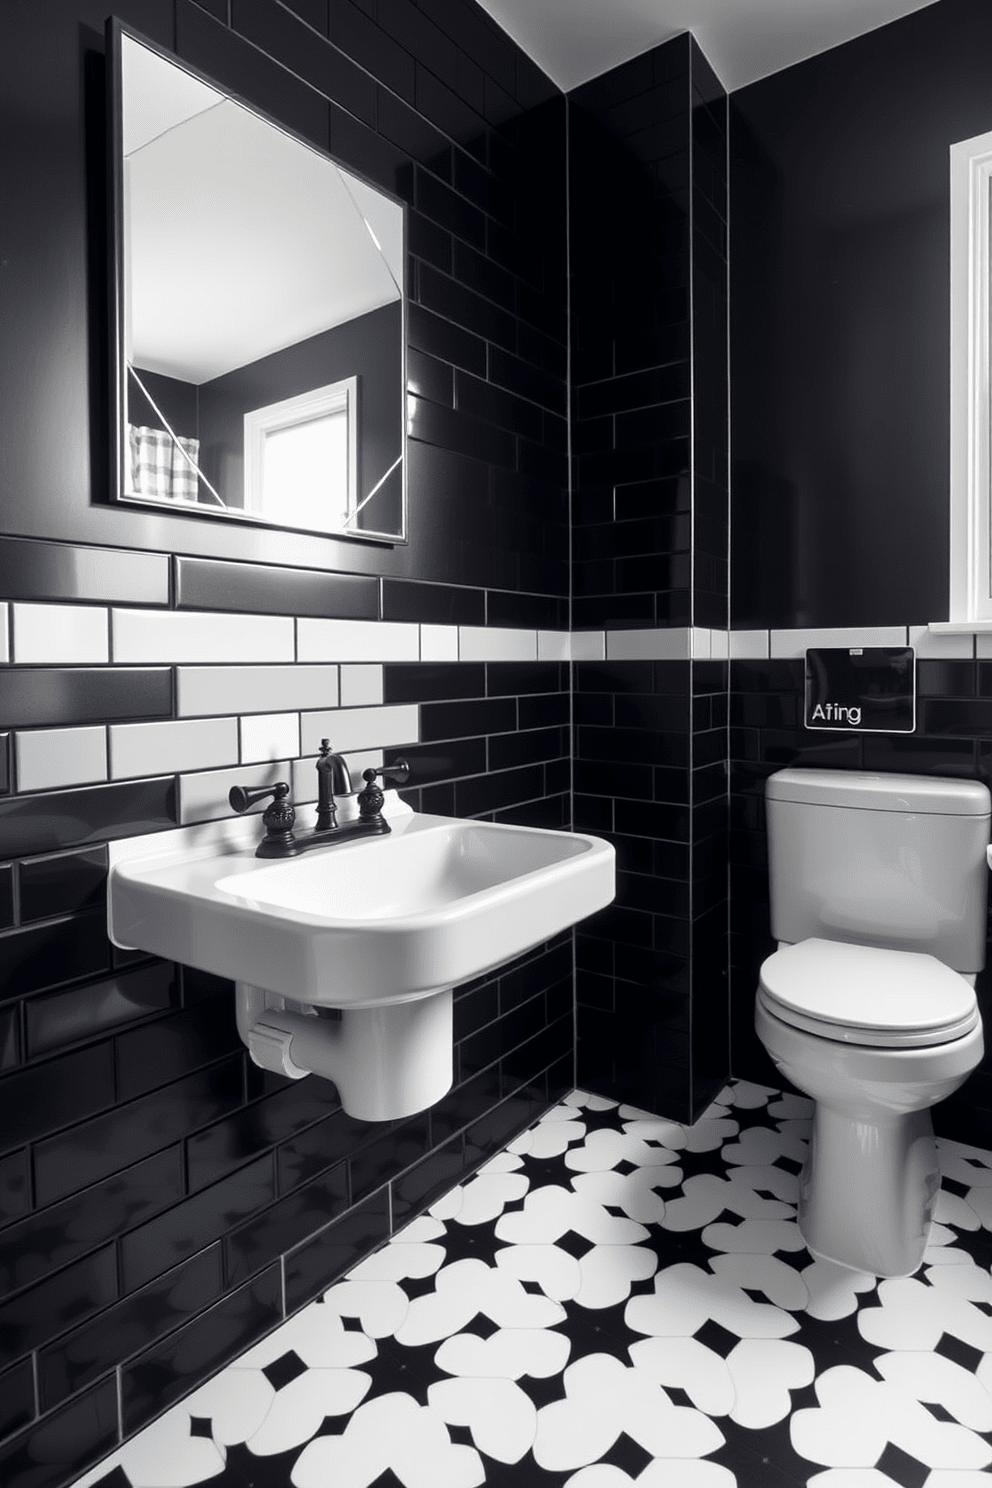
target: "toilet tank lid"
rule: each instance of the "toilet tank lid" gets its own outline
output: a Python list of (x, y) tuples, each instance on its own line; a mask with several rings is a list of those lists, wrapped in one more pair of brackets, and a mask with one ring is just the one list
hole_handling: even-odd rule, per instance
[(975, 780), (855, 771), (804, 769), (790, 769), (775, 772), (766, 782), (766, 799), (795, 803), (859, 809), (961, 816), (989, 817), (992, 801), (987, 786)]

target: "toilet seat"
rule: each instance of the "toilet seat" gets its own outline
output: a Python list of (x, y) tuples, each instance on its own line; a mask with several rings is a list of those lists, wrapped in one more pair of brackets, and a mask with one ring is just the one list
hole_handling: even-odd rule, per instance
[(781, 948), (766, 959), (761, 968), (758, 999), (771, 1015), (795, 1027), (833, 1041), (882, 1048), (918, 1048), (947, 1043), (968, 1034), (980, 1020), (974, 989), (960, 974), (928, 954), (863, 946), (814, 938)]

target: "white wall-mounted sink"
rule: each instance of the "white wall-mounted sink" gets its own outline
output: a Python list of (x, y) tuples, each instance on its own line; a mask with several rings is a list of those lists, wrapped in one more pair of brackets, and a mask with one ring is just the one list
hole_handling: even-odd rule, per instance
[[(376, 1120), (437, 1100), (450, 1083), (450, 990), (535, 946), (611, 902), (614, 895), (614, 852), (609, 843), (581, 834), (416, 814), (393, 800), (389, 835), (354, 839), (274, 863), (253, 856), (260, 833), (258, 819), (162, 834), (112, 845), (107, 914), (111, 937), (120, 946), (135, 947), (238, 982), (239, 1022), (255, 1061), (288, 1074), (322, 1073), (336, 1080), (346, 1109)], [(395, 1046), (377, 1076), (380, 1095), (368, 1101), (370, 1047)], [(422, 1079), (413, 1047), (426, 1041), (433, 1051)], [(397, 1101), (385, 1088), (398, 1082), (408, 1089)], [(341, 1010), (341, 1019), (314, 1016), (331, 1008)], [(342, 1060), (353, 1070), (354, 1082), (342, 1071)], [(431, 1095), (445, 1071), (443, 1088)]]

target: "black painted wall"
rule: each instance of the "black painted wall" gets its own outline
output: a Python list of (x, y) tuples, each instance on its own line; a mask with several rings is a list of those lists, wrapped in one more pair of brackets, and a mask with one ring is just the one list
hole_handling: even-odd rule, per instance
[(682, 632), (684, 660), (581, 661), (575, 665), (575, 824), (610, 837), (619, 852), (616, 905), (581, 925), (577, 934), (579, 1075), (583, 1084), (681, 1120), (700, 1113), (729, 1071), (727, 964), (727, 664), (689, 658), (685, 627), (726, 628), (728, 599), (727, 258), (726, 96), (693, 39), (686, 34), (588, 83), (569, 97), (570, 208), (572, 293), (574, 627)]
[(736, 92), (731, 102), (733, 481), (733, 622), (736, 627), (919, 623), (947, 618), (949, 409), (949, 144), (992, 129), (992, 9), (982, 0), (943, 0), (881, 29)]
[[(410, 208), (410, 545), (391, 548), (258, 530), (107, 506), (102, 137), (104, 0), (10, 0), (0, 21), (4, 307), (0, 344), (0, 399), (3, 409), (0, 599), (488, 626), (566, 628), (568, 585), (564, 100), (470, 0), (120, 0), (118, 15), (405, 199)], [(236, 1038), (231, 987), (203, 974), (112, 950), (105, 935), (106, 841), (175, 823), (175, 776), (18, 795), (9, 730), (175, 717), (173, 667), (0, 666), (0, 1172), (0, 1479), (7, 1488), (56, 1488), (317, 1291), (573, 1084), (572, 947), (569, 935), (457, 994), (455, 1089), (428, 1113), (386, 1128), (358, 1125), (341, 1114), (332, 1085), (312, 1079), (293, 1085), (254, 1069)], [(561, 663), (386, 664), (383, 701), (418, 705), (420, 725), (411, 798), (425, 808), (564, 827), (569, 821), (569, 678)]]

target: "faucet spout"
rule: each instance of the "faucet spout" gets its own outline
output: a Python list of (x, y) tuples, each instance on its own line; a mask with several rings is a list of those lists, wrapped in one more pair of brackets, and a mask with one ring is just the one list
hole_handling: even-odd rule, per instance
[(315, 831), (321, 832), (334, 830), (337, 826), (335, 796), (352, 794), (353, 788), (348, 764), (340, 754), (331, 750), (329, 739), (321, 740), (320, 754), (316, 764), (318, 780), (318, 807)]

